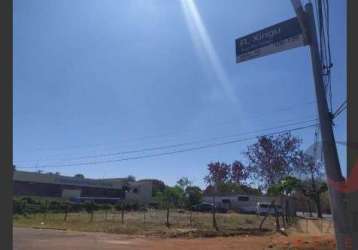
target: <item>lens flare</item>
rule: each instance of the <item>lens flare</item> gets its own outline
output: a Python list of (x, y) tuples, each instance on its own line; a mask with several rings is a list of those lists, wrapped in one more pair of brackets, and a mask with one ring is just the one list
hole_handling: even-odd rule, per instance
[(224, 68), (217, 54), (210, 37), (204, 24), (195, 2), (192, 0), (181, 0), (181, 4), (185, 17), (188, 28), (191, 34), (192, 39), (195, 47), (201, 59), (204, 60), (204, 56), (206, 55), (210, 64), (213, 69), (218, 81), (226, 96), (228, 98), (233, 102), (237, 103), (238, 101), (230, 81)]

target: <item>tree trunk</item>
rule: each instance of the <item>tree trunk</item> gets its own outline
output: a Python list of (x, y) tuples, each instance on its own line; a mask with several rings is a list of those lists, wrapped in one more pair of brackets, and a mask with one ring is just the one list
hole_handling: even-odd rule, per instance
[(166, 225), (169, 229), (170, 224), (169, 221), (169, 211), (170, 213), (169, 205), (167, 205), (167, 209), (166, 220)]
[(64, 220), (66, 222), (68, 217), (69, 207), (69, 205), (66, 205), (65, 209), (65, 213)]
[(124, 206), (122, 203), (121, 212), (121, 223), (124, 224)]
[(282, 223), (283, 227), (286, 228), (286, 221), (284, 213), (283, 212), (281, 213)]
[(285, 229), (286, 226), (285, 215), (287, 211), (286, 212), (286, 208), (284, 211), (284, 202), (286, 199), (286, 197), (282, 196), (281, 197), (281, 201), (280, 203), (282, 212), (281, 210), (281, 212), (282, 224)]
[(323, 218), (321, 209), (321, 205), (320, 194), (321, 193), (317, 192), (315, 201), (317, 209), (317, 217), (319, 218)]
[(308, 206), (309, 214), (310, 217), (314, 217), (312, 215), (312, 209), (310, 199), (308, 199), (307, 202)]
[(217, 232), (218, 230), (218, 228), (216, 218), (216, 206), (215, 199), (215, 195), (213, 195), (213, 206), (212, 211), (213, 227), (214, 227)]
[(93, 210), (92, 212), (91, 210), (90, 217), (90, 222), (93, 222), (94, 214)]
[(48, 202), (46, 199), (45, 204), (45, 209), (43, 219), (44, 221), (47, 220), (48, 206)]
[(192, 226), (192, 209), (190, 209), (190, 215), (189, 219), (190, 223), (190, 226)]
[(276, 221), (276, 231), (280, 231), (280, 225), (278, 211), (276, 206), (274, 206), (274, 210)]
[(266, 220), (269, 215), (269, 213), (271, 209), (275, 204), (275, 200), (274, 199), (271, 203), (267, 214), (266, 213), (260, 224), (259, 229), (260, 230), (262, 230), (262, 227), (265, 220)]
[(289, 219), (291, 215), (291, 212), (289, 208), (290, 204), (289, 205), (289, 200), (287, 199), (285, 199), (285, 219), (287, 224), (289, 223)]
[(66, 222), (67, 221), (68, 213), (67, 208), (65, 211), (64, 221)]

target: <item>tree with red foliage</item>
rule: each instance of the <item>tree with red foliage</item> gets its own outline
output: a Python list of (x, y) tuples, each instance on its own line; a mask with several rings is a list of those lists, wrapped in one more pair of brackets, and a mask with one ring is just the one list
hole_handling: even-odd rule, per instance
[(249, 161), (248, 169), (252, 177), (261, 182), (262, 186), (266, 188), (278, 183), (282, 179), (287, 176), (293, 174), (299, 165), (302, 152), (300, 149), (301, 140), (289, 133), (285, 133), (277, 136), (263, 136), (259, 137), (257, 142), (249, 146), (244, 154), (246, 155)]
[(239, 161), (234, 161), (231, 166), (231, 174), (230, 178), (232, 183), (239, 184), (239, 185), (244, 183), (246, 181), (249, 176), (249, 172), (246, 166)]
[(209, 173), (204, 179), (208, 186), (213, 187), (209, 189), (213, 192), (211, 192), (213, 200), (213, 207), (212, 211), (213, 219), (213, 227), (217, 230), (219, 229), (218, 228), (216, 220), (216, 206), (215, 195), (216, 197), (218, 191), (218, 187), (230, 180), (230, 171), (231, 169), (229, 164), (219, 162), (215, 162), (213, 163), (209, 163), (208, 166)]

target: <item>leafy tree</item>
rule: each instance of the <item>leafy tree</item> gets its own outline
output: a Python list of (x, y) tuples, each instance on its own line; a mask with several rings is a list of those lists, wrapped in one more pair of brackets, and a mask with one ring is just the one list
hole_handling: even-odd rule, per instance
[(90, 214), (90, 222), (92, 222), (94, 217), (94, 213), (98, 208), (97, 204), (96, 204), (92, 201), (90, 202), (86, 202), (84, 205), (85, 209), (88, 214)]
[(295, 191), (300, 190), (302, 185), (300, 180), (296, 178), (291, 176), (286, 176), (288, 177), (284, 177), (280, 182), (269, 187), (267, 192), (268, 192), (269, 195), (290, 195)]
[(112, 206), (109, 204), (104, 204), (101, 206), (101, 210), (102, 208), (105, 212), (105, 219), (107, 222), (108, 215), (108, 211), (112, 210)]
[(185, 190), (185, 204), (186, 208), (190, 210), (190, 218), (189, 216), (190, 225), (192, 225), (192, 210), (193, 206), (199, 204), (202, 200), (203, 193), (201, 189), (199, 187), (195, 186), (187, 186)]
[(177, 185), (183, 189), (181, 190), (185, 190), (188, 187), (192, 185), (192, 182), (187, 178), (189, 177), (183, 177), (177, 181)]
[(231, 182), (238, 184), (242, 184), (246, 181), (249, 176), (249, 172), (246, 166), (239, 161), (234, 161), (231, 166), (231, 172), (230, 179), (231, 177)]
[(209, 163), (208, 166), (209, 173), (204, 179), (205, 182), (209, 185), (216, 187), (220, 184), (223, 183), (227, 183), (230, 179), (230, 175), (231, 169), (229, 164), (219, 162), (215, 162), (213, 163)]
[(209, 193), (212, 194), (215, 190), (219, 193), (241, 193), (245, 192), (254, 193), (260, 193), (259, 191), (251, 188), (245, 184), (249, 176), (248, 168), (243, 164), (239, 161), (236, 161), (231, 164), (221, 163), (220, 162), (212, 163), (208, 164), (209, 175), (204, 178), (204, 180), (208, 185), (205, 193)]
[(231, 171), (230, 165), (229, 165), (225, 163), (216, 162), (214, 163), (209, 163), (208, 166), (209, 173), (204, 179), (205, 182), (211, 187), (211, 191), (213, 202), (212, 216), (213, 226), (217, 231), (218, 229), (216, 218), (216, 196), (220, 187), (221, 191), (222, 191), (223, 187), (225, 187), (225, 183), (227, 183), (230, 179), (230, 169)]
[(126, 203), (126, 193), (130, 191), (131, 189), (128, 179), (122, 186), (123, 198), (116, 206), (116, 210), (120, 210), (121, 212), (121, 223), (124, 224), (124, 214)]
[(170, 208), (174, 207), (178, 205), (182, 196), (183, 196), (182, 193), (183, 192), (180, 187), (176, 186), (177, 187), (168, 187), (168, 186), (162, 191), (164, 192), (157, 192), (156, 197), (157, 201), (161, 204), (162, 207), (166, 208), (167, 213), (166, 218), (166, 226), (169, 227), (170, 225), (169, 218), (170, 212)]
[(158, 180), (154, 180), (153, 182), (152, 193), (152, 197), (156, 197), (156, 194), (159, 192), (163, 192), (166, 186), (165, 185), (163, 181)]
[(186, 206), (188, 208), (190, 208), (195, 205), (199, 204), (202, 200), (203, 193), (201, 189), (199, 187), (195, 186), (190, 186), (185, 189), (186, 203), (187, 201)]
[(286, 176), (293, 174), (298, 165), (300, 160), (301, 150), (299, 149), (301, 141), (296, 137), (293, 136), (289, 133), (275, 136), (263, 136), (259, 137), (257, 142), (249, 146), (244, 154), (246, 155), (249, 161), (248, 171), (251, 173), (252, 177), (261, 182), (263, 187), (267, 188), (277, 183)]
[[(288, 177), (283, 178), (280, 182), (269, 187), (267, 191), (269, 195), (278, 196), (280, 196), (282, 200), (281, 201), (285, 203), (285, 214), (282, 214), (282, 220), (285, 226), (285, 222), (289, 223), (289, 209), (288, 211), (289, 204), (286, 196), (290, 196), (297, 191), (300, 190), (302, 185), (300, 180), (296, 178), (291, 176), (286, 176)], [(276, 219), (278, 224), (278, 219), (276, 214)], [(279, 228), (279, 225), (276, 226)]]
[(322, 219), (321, 198), (321, 194), (327, 191), (329, 186), (324, 182), (319, 183), (319, 179), (322, 179), (323, 175), (323, 164), (320, 162), (316, 162), (311, 156), (305, 155), (301, 155), (301, 162), (300, 166), (297, 170), (298, 172), (306, 177), (304, 182), (302, 183), (301, 190), (305, 196), (311, 199), (315, 203), (317, 210), (317, 217)]

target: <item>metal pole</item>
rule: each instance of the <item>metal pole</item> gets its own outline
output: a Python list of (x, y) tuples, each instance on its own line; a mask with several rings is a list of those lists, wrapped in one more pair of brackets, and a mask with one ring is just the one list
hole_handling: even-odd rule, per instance
[[(341, 172), (336, 145), (332, 125), (332, 118), (328, 108), (324, 84), (321, 72), (322, 67), (319, 53), (316, 29), (312, 4), (306, 4), (305, 8), (307, 15), (307, 21), (306, 26), (308, 34), (311, 56), (315, 85), (316, 94), (320, 125), (324, 156), (325, 168), (328, 180), (336, 182), (344, 183), (345, 180)], [(352, 240), (352, 230), (347, 215), (347, 206), (345, 193), (341, 192), (330, 185), (328, 185), (333, 218), (337, 245), (337, 249), (340, 250), (352, 249), (346, 243)]]

